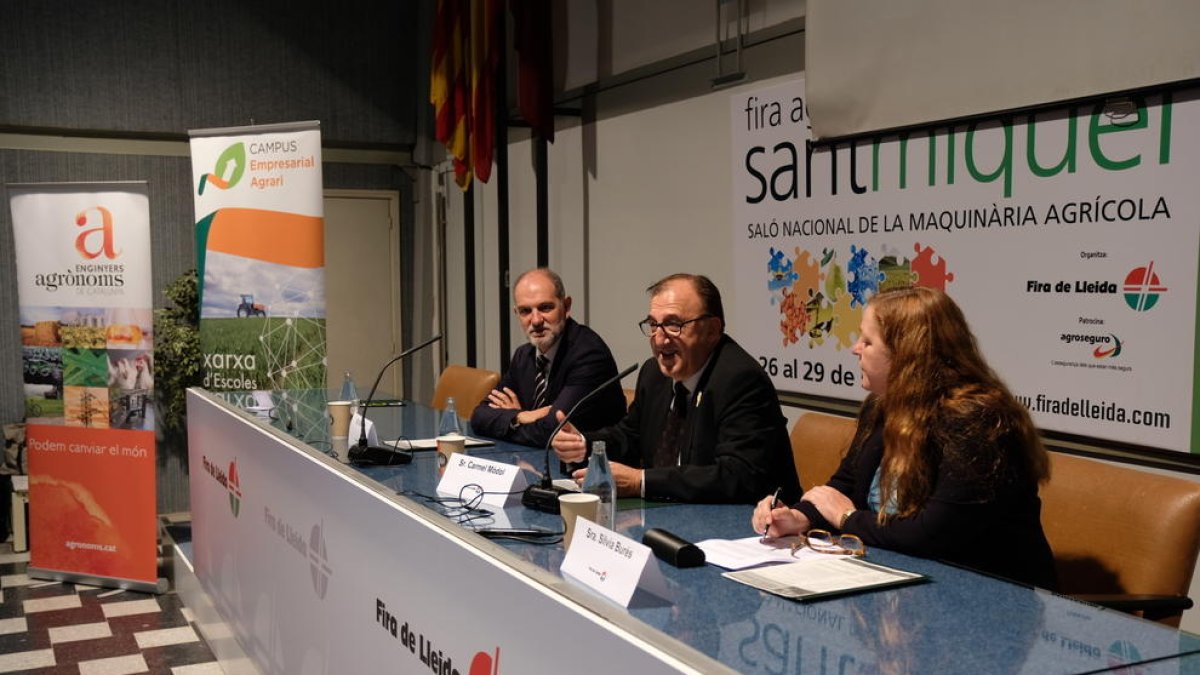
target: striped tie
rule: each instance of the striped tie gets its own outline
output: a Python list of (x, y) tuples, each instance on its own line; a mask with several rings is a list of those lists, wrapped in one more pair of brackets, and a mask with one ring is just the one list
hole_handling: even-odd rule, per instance
[(536, 360), (535, 391), (533, 409), (538, 409), (546, 406), (547, 372), (549, 361), (545, 356), (539, 354)]

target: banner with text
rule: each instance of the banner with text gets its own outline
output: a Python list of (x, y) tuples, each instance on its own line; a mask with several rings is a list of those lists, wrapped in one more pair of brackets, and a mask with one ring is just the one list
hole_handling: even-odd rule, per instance
[(145, 183), (9, 185), (16, 257), (30, 480), (31, 573), (107, 579), (125, 588), (130, 582), (154, 586), (157, 576), (156, 481), (154, 408), (152, 290), (149, 202)]
[(731, 100), (733, 227), (735, 282), (732, 326), (747, 349), (758, 357), (780, 390), (860, 401), (864, 394), (853, 348), (865, 302), (888, 287), (914, 284), (944, 289), (960, 303), (987, 358), (1043, 429), (1186, 452), (1195, 445), (1193, 428), (1200, 195), (1194, 180), (1200, 173), (1200, 106), (1194, 90), (1132, 98), (1126, 106), (1083, 105), (812, 148), (802, 79), (736, 95)]
[(323, 192), (320, 135), (316, 122), (191, 131), (191, 148), (196, 220), (197, 261), (201, 287), (201, 346), (205, 356), (205, 387), (215, 390), (308, 389), (325, 387), (325, 316)]

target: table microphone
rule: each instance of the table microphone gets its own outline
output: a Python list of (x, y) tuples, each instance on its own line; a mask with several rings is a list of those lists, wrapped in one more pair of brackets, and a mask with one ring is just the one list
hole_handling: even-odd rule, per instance
[(357, 444), (349, 448), (348, 457), (351, 463), (360, 464), (406, 464), (412, 461), (412, 452), (404, 453), (394, 448), (369, 445), (367, 431), (367, 419), (366, 415), (383, 375), (390, 366), (400, 360), (440, 340), (442, 336), (438, 334), (425, 341), (400, 353), (388, 361), (380, 370), (374, 382), (364, 403), (360, 405), (361, 413), (361, 433)]
[(567, 491), (554, 487), (551, 475), (551, 463), (550, 456), (553, 439), (571, 418), (574, 413), (587, 401), (610, 385), (620, 381), (639, 367), (636, 363), (599, 385), (577, 402), (552, 431), (546, 443), (545, 452), (545, 470), (540, 483), (529, 486), (522, 495), (522, 504), (528, 508), (554, 514), (560, 513), (558, 496)]

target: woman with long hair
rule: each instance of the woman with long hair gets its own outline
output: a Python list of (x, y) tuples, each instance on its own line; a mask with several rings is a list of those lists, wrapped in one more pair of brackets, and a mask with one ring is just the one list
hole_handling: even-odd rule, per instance
[(751, 518), (754, 530), (775, 538), (819, 528), (858, 536), (864, 543), (918, 556), (936, 558), (1050, 589), (1055, 585), (1052, 555), (1041, 526), (1038, 484), (1049, 477), (1048, 457), (1028, 414), (983, 359), (960, 308), (946, 294), (929, 288), (913, 287), (883, 292), (872, 298), (864, 312), (854, 353), (859, 359), (863, 386), (869, 394), (860, 411), (856, 433), (846, 456), (828, 484), (809, 489), (797, 505), (778, 507), (770, 496), (759, 502)]

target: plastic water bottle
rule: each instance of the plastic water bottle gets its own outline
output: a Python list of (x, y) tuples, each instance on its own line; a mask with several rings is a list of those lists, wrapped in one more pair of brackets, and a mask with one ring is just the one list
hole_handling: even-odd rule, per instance
[(461, 424), (456, 411), (455, 401), (454, 397), (447, 397), (445, 407), (440, 420), (438, 435), (442, 436), (450, 434), (462, 434), (462, 429)]
[(357, 403), (359, 398), (356, 386), (350, 371), (346, 371), (344, 377), (341, 390), (340, 400), (345, 400)]
[(582, 488), (583, 493), (598, 494), (600, 501), (597, 517), (597, 524), (609, 529), (614, 529), (615, 516), (616, 486), (606, 453), (606, 447), (604, 441), (594, 441), (592, 450)]

